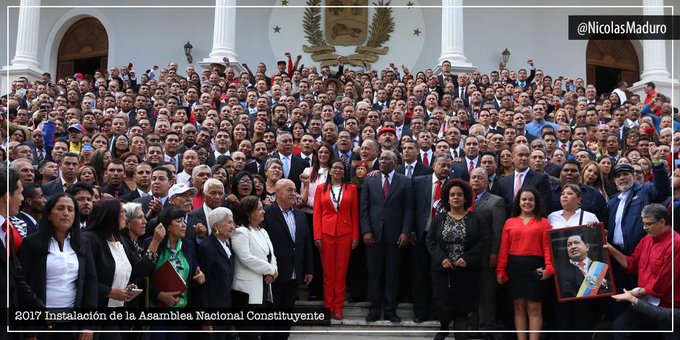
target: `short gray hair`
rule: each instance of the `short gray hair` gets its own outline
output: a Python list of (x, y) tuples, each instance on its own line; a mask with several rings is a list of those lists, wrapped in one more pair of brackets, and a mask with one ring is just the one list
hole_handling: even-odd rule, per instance
[(210, 212), (207, 217), (207, 221), (211, 228), (213, 233), (217, 230), (215, 226), (225, 219), (229, 217), (233, 218), (233, 214), (231, 210), (225, 207), (218, 207)]
[(205, 164), (202, 164), (195, 166), (193, 170), (192, 171), (192, 177), (193, 177), (197, 176), (199, 171), (203, 170), (207, 170), (212, 174), (211, 168), (207, 165)]
[(25, 162), (32, 166), (32, 162), (29, 159), (25, 158), (20, 158), (12, 161), (9, 165), (9, 167), (17, 171), (19, 171), (18, 167), (19, 165), (20, 164)]
[(224, 184), (220, 181), (219, 180), (214, 178), (210, 178), (204, 183), (203, 188), (203, 193), (207, 193), (205, 192), (209, 191), (209, 187), (214, 186), (220, 186), (224, 191)]
[(265, 163), (264, 168), (264, 172), (267, 173), (272, 165), (275, 164), (279, 164), (283, 169), (283, 164), (281, 160), (277, 158), (269, 158)]

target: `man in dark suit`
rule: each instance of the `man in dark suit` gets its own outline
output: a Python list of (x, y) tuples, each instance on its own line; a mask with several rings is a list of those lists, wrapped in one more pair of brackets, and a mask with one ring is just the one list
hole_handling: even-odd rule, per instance
[(145, 218), (149, 221), (153, 218), (157, 217), (162, 209), (170, 205), (168, 197), (170, 187), (173, 185), (172, 172), (167, 168), (163, 166), (158, 166), (152, 171), (151, 180), (151, 189), (152, 195), (136, 199), (134, 202), (142, 204), (142, 209), (145, 215)]
[(121, 159), (112, 159), (108, 165), (105, 171), (105, 176), (107, 181), (104, 186), (100, 189), (101, 193), (107, 193), (117, 199), (124, 195), (129, 194), (130, 191), (124, 183), (125, 171), (125, 166)]
[[(18, 248), (17, 241), (21, 241), (21, 238), (12, 225), (7, 219), (7, 212), (11, 216), (16, 216), (19, 212), (20, 203), (23, 199), (22, 192), (23, 188), (19, 179), (19, 174), (13, 169), (0, 166), (0, 180), (3, 184), (0, 193), (0, 225), (4, 226), (0, 230), (0, 250), (2, 254), (0, 261), (0, 269), (5, 273), (9, 272), (9, 276), (2, 280), (2, 286), (0, 286), (2, 301), (9, 301), (9, 307), (20, 307), (37, 309), (41, 309), (45, 308), (43, 302), (38, 299), (35, 294), (27, 283), (24, 276), (22, 267), (16, 255)], [(18, 333), (9, 333), (9, 339), (18, 339), (22, 338)]]
[(524, 144), (518, 144), (513, 147), (512, 153), (515, 170), (512, 176), (507, 176), (500, 179), (497, 185), (494, 186), (494, 194), (500, 196), (504, 199), (506, 205), (507, 213), (510, 214), (509, 210), (512, 206), (513, 201), (517, 192), (523, 187), (533, 186), (541, 195), (541, 199), (545, 202), (549, 202), (551, 197), (550, 186), (548, 175), (544, 174), (540, 174), (535, 172), (529, 168), (529, 159), (530, 151), (528, 146)]
[(420, 176), (432, 174), (433, 171), (431, 167), (427, 167), (422, 164), (417, 158), (419, 153), (416, 142), (412, 140), (409, 140), (402, 143), (402, 153), (403, 163), (396, 168), (396, 172), (403, 174), (410, 178), (414, 178)]
[(458, 174), (461, 179), (468, 181), (470, 177), (470, 169), (474, 169), (480, 165), (479, 148), (479, 140), (474, 136), (467, 136), (465, 139), (463, 148), (465, 154), (462, 158), (463, 162), (454, 166), (452, 172)]
[(426, 238), (432, 217), (442, 211), (441, 198), (441, 189), (446, 181), (450, 178), (451, 173), (452, 159), (449, 153), (442, 153), (433, 160), (433, 174), (413, 178), (412, 182), (414, 202), (414, 218), (413, 223), (414, 229), (411, 235), (411, 243), (414, 247), (411, 254), (410, 272), (414, 314), (414, 322), (418, 323), (428, 320), (430, 316), (431, 283), (429, 275), (430, 271), (431, 258), (426, 247)]
[[(369, 276), (368, 285), (370, 306), (366, 322), (373, 322), (378, 320), (382, 308), (385, 319), (395, 322), (402, 321), (396, 314), (397, 300), (397, 291), (400, 262), (400, 248), (408, 245), (410, 235), (413, 230), (413, 204), (412, 187), (408, 178), (394, 171), (397, 163), (397, 155), (392, 151), (387, 150), (382, 152), (379, 158), (380, 175), (373, 176), (367, 178), (361, 191), (360, 222), (364, 243), (367, 248), (367, 264)], [(381, 279), (383, 272), (385, 276), (384, 284), (381, 288)]]
[(223, 184), (219, 180), (211, 178), (204, 183), (202, 190), (203, 190), (204, 202), (201, 206), (191, 211), (187, 216), (187, 223), (186, 238), (194, 240), (199, 244), (203, 242), (205, 239), (197, 237), (195, 227), (200, 223), (207, 227), (207, 236), (211, 234), (212, 226), (208, 222), (209, 212), (222, 206), (224, 201), (225, 193), (225, 189)]
[(46, 201), (40, 186), (33, 183), (26, 183), (23, 187), (23, 195), (24, 199), (21, 203), (21, 208), (18, 215), (16, 217), (20, 219), (26, 223), (27, 231), (27, 236), (39, 230), (39, 226), (38, 223), (40, 222)]
[(42, 160), (51, 159), (51, 155), (49, 154), (44, 146), (44, 138), (41, 129), (37, 129), (32, 132), (31, 137), (31, 141), (26, 141), (25, 143), (30, 146), (33, 154), (33, 164), (38, 165)]
[[(271, 157), (278, 158), (283, 164), (283, 178), (292, 180), (298, 192), (300, 191), (301, 183), (299, 177), (307, 166), (308, 168), (308, 163), (299, 156), (292, 154), (293, 142), (292, 134), (289, 132), (281, 132), (277, 137), (277, 148), (275, 152)], [(264, 167), (261, 167), (261, 175), (264, 175)], [(262, 163), (266, 165), (266, 158)]]
[[(313, 278), (312, 237), (311, 237), (304, 212), (293, 208), (298, 200), (295, 185), (291, 180), (281, 179), (276, 183), (276, 202), (267, 206), (265, 210), (264, 227), (268, 233), (274, 249), (274, 253), (277, 257), (278, 277), (272, 286), (273, 299), (275, 308), (292, 311), (297, 295), (298, 285), (302, 283), (309, 285)], [(288, 333), (280, 333), (275, 335), (271, 334), (275, 339), (288, 339)], [(291, 325), (287, 325), (282, 329), (289, 330)]]
[(489, 192), (489, 184), (488, 173), (486, 169), (481, 167), (473, 170), (470, 176), (470, 185), (473, 191), (473, 197), (474, 203), (472, 208), (475, 214), (480, 220), (479, 225), (490, 229), (491, 240), (489, 244), (485, 246), (483, 261), (485, 263), (480, 274), (480, 295), (478, 315), (479, 329), (490, 330), (498, 328), (495, 323), (496, 317), (496, 297), (497, 283), (495, 275), (495, 271), (497, 255), (499, 249), (502, 231), (506, 218), (506, 206), (504, 200), (500, 197)]
[(458, 76), (451, 73), (451, 62), (447, 60), (443, 60), (441, 66), (441, 72), (437, 77), (438, 83), (441, 88), (445, 88), (446, 82), (446, 77), (452, 77), (451, 81), (455, 84), (457, 84), (458, 80)]
[(137, 186), (136, 189), (120, 197), (120, 200), (126, 202), (132, 202), (139, 198), (148, 196), (152, 195), (151, 188), (151, 182), (152, 168), (149, 163), (142, 162), (136, 166), (134, 175), (133, 179), (134, 179)]
[(64, 154), (60, 166), (60, 170), (61, 176), (43, 185), (42, 187), (44, 195), (48, 197), (55, 194), (66, 192), (64, 190), (76, 183), (79, 166), (79, 155), (69, 152)]

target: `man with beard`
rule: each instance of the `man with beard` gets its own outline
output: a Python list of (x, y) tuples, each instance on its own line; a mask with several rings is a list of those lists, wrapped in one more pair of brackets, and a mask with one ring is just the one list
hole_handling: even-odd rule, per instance
[[(251, 161), (246, 165), (244, 169), (250, 173), (256, 174), (260, 172), (263, 165), (263, 161), (267, 156), (268, 152), (267, 151), (266, 143), (261, 140), (257, 140), (253, 145), (253, 149)], [(303, 153), (308, 151), (311, 153), (312, 150), (305, 150), (302, 146), (303, 143), (301, 143), (301, 147)], [(303, 141), (306, 136), (310, 138), (312, 137), (310, 135), (303, 136)], [(311, 164), (311, 154), (309, 155), (310, 159), (309, 163)], [(302, 152), (300, 156), (302, 157)]]
[[(380, 144), (381, 148), (380, 152), (388, 150), (396, 153), (396, 129), (388, 127), (383, 127), (378, 133), (378, 140)], [(397, 163), (401, 163), (399, 159)]]
[(105, 178), (107, 179), (107, 183), (100, 189), (101, 193), (107, 193), (115, 198), (119, 198), (124, 195), (130, 193), (130, 191), (124, 183), (124, 176), (125, 172), (124, 167), (124, 163), (119, 159), (112, 159), (108, 165), (105, 171)]
[[(671, 195), (671, 183), (665, 166), (659, 158), (659, 149), (655, 147), (650, 147), (653, 165), (652, 169), (653, 181), (645, 184), (636, 183), (634, 177), (634, 168), (629, 164), (619, 164), (614, 167), (613, 172), (617, 189), (621, 193), (609, 199), (608, 204), (610, 208), (607, 239), (609, 244), (627, 256), (631, 255), (633, 251), (645, 234), (640, 217), (643, 207), (653, 203), (662, 203)], [(624, 275), (624, 268), (613, 262), (613, 268), (618, 289), (632, 289), (636, 287), (637, 279), (634, 275)]]
[(289, 122), (288, 117), (288, 110), (286, 106), (282, 104), (278, 104), (273, 107), (272, 110), (273, 117), (272, 121), (273, 125), (271, 126), (277, 129), (285, 130), (290, 127), (288, 123)]
[(94, 192), (92, 186), (84, 183), (76, 183), (70, 188), (65, 192), (75, 198), (78, 205), (80, 216), (80, 226), (81, 230), (87, 226), (87, 222), (90, 214), (93, 208), (93, 202)]
[(22, 220), (26, 225), (26, 236), (30, 235), (30, 234), (39, 230), (39, 226), (38, 224), (42, 217), (44, 207), (46, 203), (46, 199), (40, 186), (33, 183), (23, 184), (23, 192), (22, 192), (24, 199), (21, 203), (21, 207), (19, 213), (16, 217)]
[(150, 180), (151, 178), (152, 168), (150, 164), (144, 162), (139, 164), (135, 167), (134, 176), (134, 180), (137, 186), (136, 190), (132, 191), (131, 192), (120, 197), (121, 201), (127, 202), (131, 202), (139, 198), (148, 196), (152, 195), (151, 190), (151, 184)]

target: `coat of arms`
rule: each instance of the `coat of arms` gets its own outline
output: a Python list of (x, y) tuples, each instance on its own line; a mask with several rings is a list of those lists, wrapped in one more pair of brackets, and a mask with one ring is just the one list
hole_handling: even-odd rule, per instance
[(364, 61), (371, 63), (377, 61), (380, 55), (386, 54), (390, 48), (382, 46), (390, 39), (390, 35), (394, 30), (394, 23), (390, 1), (379, 0), (377, 4), (373, 3), (375, 9), (370, 26), (368, 24), (368, 8), (363, 6), (367, 6), (369, 0), (333, 0), (325, 4), (324, 16), (325, 22), (325, 33), (321, 28), (321, 0), (306, 0), (307, 7), (304, 12), (303, 27), (307, 41), (311, 46), (303, 45), (303, 51), (312, 54), (311, 58), (316, 62), (321, 62), (322, 65), (336, 65), (338, 55), (333, 45), (357, 45), (355, 53), (345, 57), (346, 62), (355, 66), (362, 66)]

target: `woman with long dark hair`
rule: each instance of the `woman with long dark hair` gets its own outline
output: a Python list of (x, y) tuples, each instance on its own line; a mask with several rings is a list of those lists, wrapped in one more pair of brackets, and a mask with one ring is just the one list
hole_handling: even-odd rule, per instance
[[(489, 242), (489, 229), (481, 226), (473, 211), (469, 211), (474, 199), (471, 187), (459, 178), (445, 183), (441, 191), (441, 202), (445, 212), (437, 215), (432, 219), (426, 241), (427, 248), (432, 257), (431, 267), (433, 296), (436, 301), (441, 330), (449, 330), (449, 325), (453, 320), (454, 329), (464, 332), (456, 335), (456, 339), (464, 338), (468, 335), (464, 333), (468, 328), (468, 314), (476, 310), (480, 271), (483, 264), (482, 256), (483, 246)], [(434, 339), (444, 339), (449, 332), (441, 332), (436, 335)]]
[[(72, 197), (64, 193), (59, 193), (50, 197), (45, 206), (44, 213), (39, 225), (39, 230), (25, 238), (19, 252), (19, 258), (22, 265), (25, 269), (26, 280), (39, 299), (44, 302), (46, 308), (97, 308), (97, 302), (98, 286), (94, 258), (88, 243), (81, 237), (79, 212), (76, 200)], [(52, 338), (57, 339), (70, 338), (62, 334), (42, 333), (41, 338)], [(69, 329), (70, 325), (58, 323), (52, 329)], [(91, 339), (93, 334), (86, 332), (85, 337)]]
[(231, 193), (227, 196), (226, 200), (234, 207), (238, 207), (240, 200), (245, 197), (251, 195), (255, 195), (255, 189), (253, 179), (251, 174), (246, 171), (241, 171), (234, 176), (231, 185)]
[(345, 164), (338, 159), (331, 163), (329, 175), (324, 185), (316, 186), (315, 193), (313, 221), (313, 232), (315, 245), (320, 251), (323, 270), (324, 304), (330, 309), (333, 317), (338, 320), (343, 319), (343, 308), (345, 297), (345, 282), (350, 259), (351, 250), (356, 249), (359, 243), (359, 198), (356, 187), (352, 184), (345, 182)]
[[(545, 298), (546, 290), (545, 280), (551, 277), (554, 272), (552, 264), (549, 241), (546, 231), (552, 229), (549, 221), (543, 217), (543, 203), (537, 190), (532, 187), (519, 188), (513, 203), (512, 218), (508, 219), (504, 225), (497, 260), (496, 272), (497, 280), (500, 285), (508, 283), (508, 291), (514, 306), (514, 322), (518, 340), (526, 340), (526, 330), (532, 331), (528, 337), (532, 340), (539, 340), (542, 326), (542, 302)], [(527, 312), (528, 314), (528, 329), (527, 326)]]

